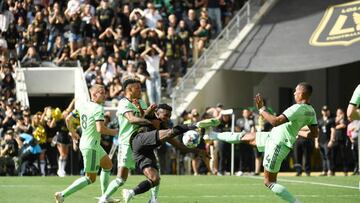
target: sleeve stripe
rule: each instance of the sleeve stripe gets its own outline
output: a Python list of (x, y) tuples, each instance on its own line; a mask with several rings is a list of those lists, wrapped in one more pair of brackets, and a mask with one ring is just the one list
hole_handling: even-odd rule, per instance
[(99, 120), (94, 120), (97, 121), (104, 121), (104, 119), (97, 119)]
[(289, 121), (288, 117), (284, 114), (280, 114), (283, 115), (286, 119), (288, 123)]
[(312, 124), (309, 126), (318, 126), (318, 124)]
[(350, 102), (349, 104), (350, 104), (356, 107), (359, 107), (360, 105)]

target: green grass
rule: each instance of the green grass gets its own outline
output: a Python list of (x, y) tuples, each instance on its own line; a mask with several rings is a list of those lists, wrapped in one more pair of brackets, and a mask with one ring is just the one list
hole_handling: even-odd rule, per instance
[[(273, 203), (282, 201), (263, 185), (262, 177), (206, 176), (162, 176), (159, 201), (162, 203), (231, 203), (246, 202)], [(278, 182), (285, 186), (296, 196), (303, 202), (313, 203), (320, 202), (331, 203), (360, 202), (359, 176), (339, 177), (292, 177), (280, 176)], [(55, 191), (59, 191), (65, 188), (75, 180), (77, 176), (63, 178), (55, 177), (0, 177), (0, 203), (45, 203), (54, 202), (53, 195)], [(89, 186), (75, 193), (66, 199), (65, 203), (79, 203), (98, 202), (95, 198), (100, 195), (100, 189), (99, 180), (94, 184)], [(144, 176), (130, 176), (126, 184), (115, 193), (114, 198), (120, 198), (122, 188), (131, 188), (136, 185), (139, 181), (144, 180)], [(149, 193), (145, 193), (136, 197), (131, 203), (146, 203), (148, 199)]]

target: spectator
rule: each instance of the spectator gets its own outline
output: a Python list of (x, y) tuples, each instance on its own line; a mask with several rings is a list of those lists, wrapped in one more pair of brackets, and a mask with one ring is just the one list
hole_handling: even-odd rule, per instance
[[(218, 152), (218, 168), (217, 175), (221, 176), (226, 174), (225, 173), (230, 170), (230, 144), (223, 141), (214, 141), (215, 148), (214, 153), (215, 157), (216, 156)], [(231, 119), (231, 115), (222, 115), (221, 118), (221, 124), (215, 128), (214, 127), (214, 131), (219, 132), (227, 132), (231, 131), (231, 123), (232, 123)]]
[(305, 137), (301, 135), (298, 135), (294, 148), (294, 154), (295, 162), (294, 167), (296, 171), (296, 176), (301, 176), (303, 171), (303, 157), (305, 158), (304, 169), (306, 176), (310, 176), (311, 170), (311, 157), (313, 149), (313, 142), (311, 138)]
[(221, 15), (221, 11), (220, 6), (224, 5), (225, 4), (224, 0), (207, 0), (206, 5), (206, 6), (208, 9), (208, 14), (215, 22), (216, 31), (216, 35), (220, 33), (222, 29)]
[(43, 15), (41, 11), (37, 11), (39, 12), (36, 12), (35, 18), (32, 23), (32, 25), (33, 25), (36, 38), (36, 44), (35, 46), (38, 52), (39, 52), (44, 49), (41, 48), (45, 45), (46, 39), (45, 40), (46, 28), (47, 26), (45, 21), (44, 20)]
[(327, 106), (323, 106), (321, 110), (322, 117), (318, 120), (319, 132), (319, 137), (315, 139), (315, 148), (320, 149), (320, 152), (322, 160), (322, 172), (319, 176), (334, 175), (334, 171), (331, 170), (332, 163), (331, 154), (331, 148), (333, 145), (335, 141), (335, 123), (334, 119), (330, 117), (331, 115), (330, 110)]
[(19, 176), (34, 175), (38, 175), (39, 173), (38, 169), (34, 165), (35, 161), (39, 158), (39, 154), (41, 153), (41, 149), (39, 145), (34, 137), (28, 134), (24, 133), (21, 133), (17, 139), (18, 144), (20, 149), (20, 157), (19, 155), (20, 161), (20, 167)]
[(101, 69), (101, 75), (104, 83), (107, 87), (109, 84), (112, 80), (115, 75), (120, 75), (122, 72), (122, 70), (119, 65), (117, 65), (114, 61), (114, 57), (113, 55), (109, 55), (107, 59), (107, 62), (103, 64), (102, 65), (100, 71)]
[(23, 66), (30, 67), (34, 67), (39, 66), (40, 59), (37, 52), (35, 47), (34, 46), (30, 46), (27, 51), (26, 55), (24, 57), (21, 61), (21, 65)]
[(181, 76), (183, 76), (186, 74), (187, 70), (189, 53), (190, 53), (190, 43), (191, 37), (190, 32), (186, 26), (186, 24), (184, 20), (180, 20), (179, 23), (178, 27), (176, 30), (176, 32), (181, 39), (184, 47), (184, 55), (182, 59), (182, 63), (180, 67), (181, 67), (180, 72)]
[(57, 1), (53, 4), (53, 8), (50, 12), (48, 21), (49, 21), (50, 26), (50, 30), (48, 40), (47, 48), (47, 52), (49, 52), (51, 51), (54, 44), (56, 38), (60, 37), (61, 42), (62, 40), (62, 35), (64, 31), (65, 17), (63, 14), (61, 7), (60, 9), (60, 5)]
[[(234, 174), (241, 177), (247, 168), (250, 172), (254, 172), (253, 171), (254, 156), (256, 158), (255, 163), (256, 172), (257, 176), (260, 172), (261, 164), (261, 153), (255, 148), (243, 143), (239, 143), (239, 171)], [(242, 118), (239, 118), (236, 122), (236, 131), (241, 132), (241, 131), (248, 132), (256, 132), (254, 119), (252, 116), (252, 112), (248, 109), (244, 109), (242, 112)]]
[(166, 49), (165, 54), (165, 59), (167, 62), (167, 72), (170, 73), (170, 77), (167, 80), (167, 91), (168, 95), (171, 95), (173, 87), (175, 86), (180, 75), (181, 65), (181, 60), (187, 61), (186, 56), (187, 55), (185, 46), (183, 42), (179, 36), (175, 33), (175, 31), (174, 27), (168, 27), (168, 33), (165, 39), (165, 45)]
[(109, 89), (109, 95), (111, 100), (118, 100), (116, 101), (121, 100), (119, 99), (123, 96), (122, 94), (123, 88), (122, 90), (122, 85), (118, 76), (115, 76), (110, 84)]
[(136, 51), (143, 49), (144, 49), (145, 44), (141, 45), (140, 44), (141, 37), (140, 32), (146, 28), (145, 25), (145, 19), (141, 18), (137, 20), (136, 23), (132, 28), (130, 32), (131, 40), (131, 48)]
[(26, 32), (26, 27), (24, 18), (21, 16), (20, 16), (17, 21), (16, 27), (18, 35), (17, 44), (16, 43), (17, 52), (17, 56), (19, 60), (21, 57), (22, 59), (25, 48), (25, 40), (24, 35)]
[(208, 20), (204, 18), (201, 18), (200, 21), (200, 25), (193, 34), (195, 36), (194, 40), (193, 55), (193, 59), (195, 62), (202, 53), (208, 41), (210, 36), (211, 26), (208, 22)]
[(342, 163), (343, 171), (345, 176), (349, 175), (348, 174), (348, 160), (350, 158), (346, 155), (347, 151), (347, 146), (349, 146), (349, 142), (348, 138), (346, 134), (347, 128), (347, 121), (346, 119), (344, 110), (340, 108), (338, 108), (336, 112), (335, 125), (335, 141), (332, 147), (332, 157), (330, 157), (334, 160), (332, 161), (333, 165), (331, 169), (334, 173), (335, 171), (335, 166), (337, 157), (339, 156)]
[(155, 7), (154, 4), (149, 2), (148, 4), (147, 2), (147, 7), (144, 11), (144, 14), (143, 14), (146, 20), (146, 23), (147, 27), (151, 28), (155, 28), (156, 27), (156, 23), (157, 21), (162, 19), (162, 18), (158, 11)]
[(146, 80), (146, 86), (150, 104), (158, 104), (160, 103), (161, 95), (161, 81), (159, 69), (160, 63), (160, 59), (164, 56), (164, 52), (155, 44), (151, 44), (151, 48), (146, 49), (141, 55), (141, 57), (145, 60), (147, 68), (147, 72), (149, 73), (150, 77), (150, 78)]
[(81, 24), (82, 36), (84, 39), (85, 43), (86, 43), (91, 40), (90, 39), (95, 37), (98, 35), (98, 31), (96, 25), (97, 20), (92, 11), (92, 6), (89, 4), (85, 4), (84, 7), (83, 11), (81, 13)]
[(114, 26), (115, 22), (114, 13), (112, 9), (109, 5), (109, 1), (107, 0), (101, 0), (100, 5), (96, 10), (96, 14), (97, 20), (96, 25), (100, 33), (104, 32), (107, 28), (111, 28)]
[(1, 143), (0, 144), (0, 175), (6, 175), (8, 174), (12, 176), (17, 174), (18, 166), (18, 145), (14, 137), (14, 133), (13, 130), (7, 130), (6, 132), (3, 140), (0, 139)]
[(81, 22), (80, 12), (77, 12), (73, 13), (68, 9), (65, 11), (65, 15), (68, 21), (69, 21), (70, 31), (68, 38), (69, 38), (70, 53), (74, 53), (77, 48), (80, 47), (82, 41), (81, 30), (81, 26), (82, 20)]

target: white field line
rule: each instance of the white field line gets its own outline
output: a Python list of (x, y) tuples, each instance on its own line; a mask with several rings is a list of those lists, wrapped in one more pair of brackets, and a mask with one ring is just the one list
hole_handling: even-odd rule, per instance
[[(278, 181), (294, 183), (309, 184), (314, 185), (318, 185), (332, 187), (342, 188), (353, 189), (360, 190), (360, 184), (359, 187), (350, 186), (334, 184), (325, 183), (310, 181), (293, 180), (291, 180), (280, 178)], [(263, 179), (263, 177), (257, 177), (247, 176), (243, 176), (245, 177), (255, 179)]]

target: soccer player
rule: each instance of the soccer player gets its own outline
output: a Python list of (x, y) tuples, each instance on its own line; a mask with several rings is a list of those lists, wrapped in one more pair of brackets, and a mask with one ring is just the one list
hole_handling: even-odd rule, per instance
[(347, 111), (347, 116), (348, 116), (350, 120), (360, 120), (360, 112), (358, 108), (360, 107), (360, 84), (359, 84), (356, 89), (355, 89), (351, 99), (348, 106)]
[(68, 187), (63, 191), (55, 193), (55, 198), (57, 203), (62, 203), (66, 197), (90, 184), (95, 182), (99, 167), (103, 168), (102, 169), (100, 176), (101, 187), (103, 194), (108, 185), (110, 173), (112, 166), (112, 162), (104, 150), (100, 145), (101, 134), (109, 135), (113, 136), (117, 135), (118, 131), (117, 129), (109, 129), (104, 124), (104, 110), (102, 104), (105, 99), (105, 91), (104, 86), (96, 84), (90, 88), (91, 102), (84, 102), (78, 105), (77, 109), (80, 119), (80, 124), (82, 131), (81, 139), (74, 128), (72, 120), (76, 118), (74, 113), (70, 114), (66, 119), (66, 123), (71, 134), (73, 141), (76, 142), (80, 139), (80, 148), (84, 161), (84, 170), (87, 175), (76, 180)]
[(149, 114), (154, 110), (156, 106), (151, 106), (148, 108), (145, 102), (140, 99), (141, 95), (141, 89), (139, 80), (133, 79), (126, 79), (123, 83), (123, 87), (125, 91), (124, 97), (119, 101), (117, 114), (119, 126), (119, 132), (118, 137), (119, 141), (118, 150), (118, 170), (116, 179), (110, 182), (109, 186), (100, 198), (98, 203), (106, 203), (109, 199), (117, 190), (120, 187), (125, 183), (128, 177), (129, 169), (135, 169), (135, 163), (133, 159), (132, 152), (129, 139), (131, 135), (141, 127), (141, 125), (151, 125), (150, 121), (143, 118), (148, 114)]
[(300, 134), (304, 137), (314, 138), (318, 136), (318, 131), (316, 115), (315, 111), (309, 103), (312, 92), (312, 87), (309, 83), (302, 82), (297, 85), (294, 94), (294, 96), (296, 103), (287, 109), (279, 116), (275, 116), (269, 113), (264, 105), (263, 100), (259, 94), (255, 97), (256, 106), (259, 110), (259, 114), (265, 118), (270, 123), (275, 127), (270, 132), (266, 132), (244, 133), (246, 132), (236, 133), (227, 132), (223, 133), (217, 133), (213, 132), (209, 134), (209, 139), (221, 140), (233, 143), (237, 143), (242, 142), (257, 146), (258, 150), (265, 153), (263, 162), (264, 170), (264, 182), (266, 187), (267, 187), (277, 195), (287, 202), (299, 202), (284, 186), (277, 183), (277, 175), (280, 169), (281, 164), (291, 150), (296, 139), (296, 136)]
[[(121, 137), (121, 145), (127, 144), (127, 155), (123, 157), (125, 163), (131, 155), (130, 154), (132, 148), (132, 157), (131, 161), (135, 161), (136, 167), (140, 169), (147, 178), (147, 180), (143, 181), (132, 190), (123, 190), (123, 198), (126, 203), (136, 195), (141, 194), (149, 190), (153, 187), (158, 186), (160, 182), (156, 158), (153, 150), (159, 146), (165, 141), (167, 141), (174, 146), (184, 152), (191, 152), (206, 156), (206, 152), (196, 149), (191, 149), (187, 148), (180, 142), (173, 138), (176, 136), (196, 127), (193, 126), (179, 125), (171, 129), (162, 130), (140, 131), (140, 126), (152, 126), (153, 124), (150, 120), (146, 119), (147, 111), (141, 113), (142, 109), (140, 105), (137, 101), (141, 93), (141, 86), (139, 81), (135, 79), (127, 79), (123, 84), (125, 91), (125, 98), (120, 101), (118, 109), (119, 124), (120, 128), (119, 133)], [(123, 185), (123, 180), (121, 180)]]

